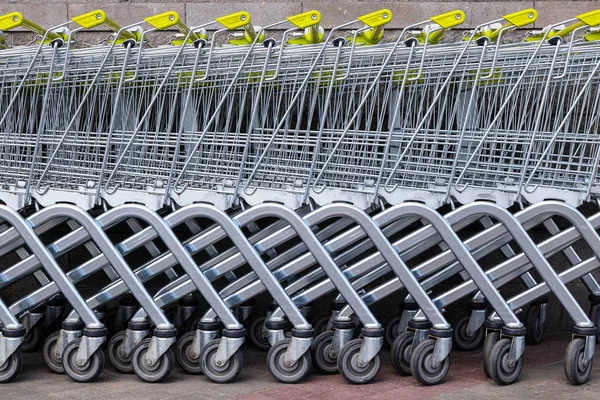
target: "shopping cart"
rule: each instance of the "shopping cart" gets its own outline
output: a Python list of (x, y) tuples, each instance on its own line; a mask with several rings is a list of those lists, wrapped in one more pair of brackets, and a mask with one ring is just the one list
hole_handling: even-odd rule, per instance
[[(122, 28), (97, 10), (45, 31), (16, 12), (0, 18), (3, 32), (22, 25), (42, 36), (39, 44), (0, 51), (2, 102), (0, 129), (2, 151), (0, 199), (10, 207), (0, 207), (6, 224), (0, 236), (0, 254), (16, 253), (21, 261), (0, 273), (2, 288), (33, 274), (42, 287), (9, 306), (0, 302), (2, 382), (15, 378), (21, 363), (18, 348), (44, 316), (53, 321), (63, 305), (53, 305), (43, 313), (38, 308), (62, 295), (74, 308), (58, 331), (47, 338), (43, 352), (49, 367), (78, 381), (92, 381), (102, 370), (106, 331), (99, 319), (105, 305), (130, 292), (142, 308), (130, 303), (120, 317), (107, 350), (114, 366), (150, 382), (163, 380), (173, 369), (176, 326), (192, 328), (177, 341), (175, 358), (188, 373), (203, 373), (214, 382), (230, 382), (240, 373), (244, 327), (253, 298), (266, 291), (276, 300), (268, 314), (249, 321), (251, 338), (268, 351), (268, 369), (280, 382), (298, 382), (306, 376), (312, 361), (322, 373), (340, 372), (350, 383), (369, 383), (379, 372), (384, 335), (392, 344), (392, 364), (401, 374), (412, 374), (423, 384), (437, 384), (448, 374), (452, 341), (467, 349), (483, 340), (485, 324), (484, 371), (499, 384), (513, 383), (520, 375), (525, 341), (539, 342), (547, 310), (542, 296), (551, 291), (567, 309), (576, 326), (565, 360), (566, 377), (576, 385), (589, 379), (597, 330), (600, 287), (590, 273), (600, 256), (594, 216), (588, 220), (572, 207), (596, 199), (598, 157), (598, 87), (600, 11), (587, 13), (529, 36), (524, 43), (502, 44), (506, 32), (535, 21), (537, 13), (531, 8), (478, 26), (457, 43), (443, 43), (444, 32), (465, 21), (465, 13), (456, 10), (405, 28), (394, 43), (381, 43), (392, 13), (385, 8), (324, 32), (318, 11), (310, 11), (264, 27), (254, 27), (249, 14), (241, 11), (189, 29), (173, 11)], [(405, 288), (404, 312), (384, 328), (374, 315), (378, 301)], [(103, 24), (115, 32), (109, 44), (87, 47), (75, 46), (76, 32)], [(312, 304), (331, 292), (337, 295), (333, 314), (321, 318), (316, 339), (306, 317)], [(191, 300), (197, 291), (211, 307), (195, 322), (192, 306), (170, 321), (163, 311), (179, 301)], [(85, 301), (73, 285), (104, 269), (111, 283)], [(564, 285), (581, 278), (595, 303), (588, 318)], [(92, 258), (63, 274), (54, 259), (84, 245)], [(471, 309), (457, 320), (454, 333), (442, 312), (444, 307), (468, 296)], [(179, 29), (179, 36), (170, 45), (151, 47), (146, 40), (154, 30)], [(38, 236), (66, 220), (71, 232), (45, 247)], [(113, 246), (106, 229), (126, 220), (134, 234)], [(526, 290), (506, 302), (497, 289), (519, 276)], [(151, 260), (133, 270), (122, 257), (144, 246)], [(557, 275), (546, 258), (561, 251), (573, 267)], [(570, 245), (581, 236), (597, 257), (583, 262)], [(142, 283), (166, 273), (170, 282), (152, 295)], [(527, 231), (542, 224), (553, 237), (536, 245)], [(497, 251), (505, 261), (485, 270), (477, 261)], [(462, 282), (430, 297), (429, 292), (459, 273)], [(286, 22), (292, 24), (279, 41), (267, 36)], [(480, 223), (479, 233), (463, 240), (457, 232)], [(515, 314), (530, 303), (527, 330)], [(172, 230), (185, 224), (192, 235), (181, 241)], [(560, 231), (554, 217), (566, 218), (573, 227)], [(212, 282), (227, 276), (227, 285), (218, 292)], [(523, 208), (513, 216), (504, 209), (515, 204)], [(443, 215), (434, 209), (449, 204), (453, 210)], [(210, 36), (204, 30), (219, 23), (223, 26)], [(227, 45), (217, 45), (223, 33), (230, 35)], [(200, 263), (191, 258), (202, 251), (207, 257)], [(336, 36), (360, 22), (364, 27)], [(162, 253), (154, 239), (167, 245)], [(86, 210), (102, 211), (92, 218)]]

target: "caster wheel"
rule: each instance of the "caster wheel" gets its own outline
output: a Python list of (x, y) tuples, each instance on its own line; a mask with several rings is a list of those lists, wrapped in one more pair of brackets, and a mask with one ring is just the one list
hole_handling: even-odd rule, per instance
[(132, 353), (132, 362), (134, 373), (143, 381), (152, 383), (161, 381), (168, 377), (173, 369), (174, 361), (174, 357), (172, 349), (168, 349), (154, 365), (150, 366), (146, 364), (146, 357), (151, 339), (147, 337), (135, 346)]
[(251, 342), (260, 350), (264, 351), (268, 351), (271, 346), (267, 336), (263, 329), (265, 321), (265, 317), (259, 317), (254, 319), (250, 325), (249, 333)]
[(17, 349), (4, 364), (0, 366), (0, 383), (7, 383), (13, 381), (16, 377), (20, 371), (22, 367), (22, 354), (20, 350), (21, 349)]
[(434, 349), (435, 347), (436, 341), (432, 339), (429, 339), (422, 342), (413, 349), (410, 362), (412, 374), (418, 381), (427, 386), (436, 385), (443, 381), (448, 372), (450, 364), (450, 358), (446, 357), (439, 365), (435, 366), (432, 365)]
[(543, 339), (544, 333), (544, 325), (541, 320), (541, 310), (539, 306), (530, 306), (527, 312), (525, 325), (526, 324), (527, 329), (526, 334), (526, 343), (532, 345), (537, 345), (541, 343)]
[(43, 354), (44, 360), (47, 365), (52, 372), (58, 374), (64, 374), (65, 372), (63, 365), (62, 358), (56, 356), (55, 351), (56, 344), (60, 333), (59, 332), (55, 332), (46, 338), (43, 347)]
[(467, 311), (461, 313), (452, 321), (451, 325), (454, 329), (453, 344), (453, 349), (464, 351), (470, 351), (474, 350), (480, 346), (484, 339), (485, 332), (483, 327), (479, 328), (476, 332), (469, 334), (467, 331), (468, 324), (470, 319), (471, 313)]
[(600, 343), (600, 305), (592, 305), (589, 312), (589, 317), (597, 328), (596, 341), (598, 343)]
[(22, 352), (31, 352), (37, 350), (40, 344), (41, 338), (41, 328), (39, 325), (35, 325), (35, 326), (31, 328), (27, 334), (25, 335), (23, 343), (19, 347)]
[(366, 366), (358, 366), (358, 357), (362, 343), (362, 339), (356, 339), (347, 343), (342, 349), (338, 357), (338, 369), (341, 375), (349, 382), (355, 384), (367, 384), (373, 380), (381, 368), (381, 360), (378, 353)]
[(402, 312), (395, 312), (386, 317), (383, 323), (384, 329), (384, 345), (386, 349), (390, 349), (394, 341), (399, 334), (398, 329), (399, 324), (402, 316)]
[(74, 381), (83, 383), (90, 382), (96, 379), (104, 369), (105, 359), (104, 353), (102, 349), (98, 349), (83, 365), (79, 365), (76, 360), (78, 351), (79, 350), (80, 340), (78, 339), (68, 345), (63, 354), (63, 366), (66, 374)]
[(114, 368), (118, 371), (125, 374), (133, 374), (132, 355), (126, 356), (121, 352), (121, 346), (125, 338), (125, 331), (120, 331), (114, 335), (110, 340), (107, 347), (108, 355), (110, 361)]
[(394, 340), (391, 350), (391, 362), (393, 367), (401, 376), (410, 376), (412, 373), (410, 366), (411, 355), (414, 335), (414, 332), (409, 331), (401, 334)]
[(175, 355), (178, 363), (183, 370), (189, 374), (198, 375), (202, 374), (202, 368), (200, 360), (200, 354), (195, 354), (193, 357), (190, 352), (191, 346), (195, 336), (196, 332), (189, 332), (183, 335), (177, 342)]
[(322, 333), (315, 338), (311, 346), (312, 364), (321, 373), (329, 375), (334, 374), (338, 372), (337, 359), (330, 356), (329, 351), (334, 335), (334, 331), (328, 331)]
[(326, 312), (324, 312), (319, 314), (312, 320), (311, 324), (313, 328), (315, 337), (319, 335), (327, 330), (327, 326), (329, 322), (330, 317), (330, 313)]
[(238, 349), (224, 365), (220, 366), (216, 365), (216, 356), (220, 341), (220, 339), (215, 339), (208, 343), (202, 350), (200, 356), (201, 369), (206, 377), (213, 382), (218, 383), (225, 383), (233, 381), (239, 374), (243, 365), (243, 357), (242, 352)]
[(500, 337), (499, 332), (492, 331), (488, 333), (485, 337), (484, 344), (482, 352), (482, 356), (483, 370), (487, 377), (492, 377), (487, 367), (487, 361), (494, 345), (499, 341)]
[(501, 339), (495, 343), (488, 355), (487, 364), (489, 375), (498, 385), (506, 385), (511, 384), (517, 381), (522, 371), (523, 361), (522, 357), (511, 365), (508, 360), (511, 346), (511, 339)]
[(585, 346), (585, 340), (581, 338), (574, 338), (569, 344), (566, 349), (564, 366), (565, 374), (570, 383), (577, 385), (585, 384), (589, 379), (592, 371), (593, 359), (586, 365), (583, 363)]
[(293, 365), (285, 365), (285, 355), (291, 339), (286, 339), (277, 343), (268, 350), (267, 358), (268, 368), (270, 372), (279, 382), (286, 383), (296, 383), (304, 379), (308, 374), (311, 362), (311, 356), (309, 351), (305, 352)]

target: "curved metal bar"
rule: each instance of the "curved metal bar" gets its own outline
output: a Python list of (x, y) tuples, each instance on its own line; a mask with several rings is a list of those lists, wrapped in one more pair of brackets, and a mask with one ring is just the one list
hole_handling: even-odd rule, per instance
[[(12, 267), (0, 273), (0, 288), (37, 270), (39, 264), (35, 256), (30, 256)], [(14, 304), (11, 308), (17, 314), (26, 311), (59, 293), (58, 289), (55, 284), (51, 282), (27, 297)], [(145, 266), (138, 268), (135, 272), (139, 279), (144, 281), (178, 264), (177, 259), (169, 253), (160, 256)], [(82, 227), (47, 246), (55, 256), (63, 255), (70, 249), (83, 243), (90, 238)], [(225, 233), (219, 226), (207, 228), (200, 236), (188, 241), (188, 250), (193, 254), (226, 237)], [(109, 265), (104, 255), (99, 254), (78, 267), (68, 272), (67, 275), (72, 281), (77, 282)], [(116, 246), (123, 256), (146, 244), (158, 236), (152, 227), (147, 227)], [(127, 287), (120, 279), (109, 285), (103, 290), (87, 301), (93, 309), (128, 291)], [(96, 219), (105, 229), (121, 221), (113, 214), (104, 213)], [(186, 222), (185, 216), (178, 214), (171, 214), (164, 218), (166, 223), (172, 227)], [(11, 241), (19, 234), (10, 230), (0, 234), (0, 242), (1, 244), (6, 233)], [(34, 225), (41, 223), (38, 214), (30, 216), (30, 223)], [(191, 282), (192, 288), (190, 292), (197, 290)], [(273, 228), (280, 228), (284, 224), (279, 224)], [(260, 235), (264, 234), (265, 230), (261, 230)], [(78, 318), (74, 314), (72, 318)]]
[[(126, 283), (128, 287), (141, 305), (152, 313), (153, 320), (159, 329), (170, 329), (173, 327), (158, 307), (152, 302), (151, 297), (139, 280), (135, 276), (121, 255), (115, 248), (104, 232), (98, 221), (94, 219), (82, 209), (75, 206), (63, 204), (57, 204), (38, 211), (37, 215), (40, 223), (56, 218), (67, 217), (79, 223), (95, 243), (122, 280)], [(153, 213), (154, 218), (150, 217), (145, 220), (155, 228), (161, 229), (160, 224), (164, 226), (162, 230), (170, 231), (166, 225), (158, 215)], [(123, 208), (130, 209), (135, 217), (137, 209), (144, 209), (148, 214), (152, 212), (140, 206), (134, 205), (127, 205)], [(73, 285), (64, 273), (62, 279)], [(165, 234), (165, 244), (170, 239)], [(89, 309), (85, 301), (81, 299), (85, 307)], [(171, 232), (173, 236), (173, 240), (177, 240)], [(32, 225), (31, 219), (29, 222)]]
[[(337, 266), (329, 253), (321, 244), (312, 232), (309, 226), (316, 222), (310, 222), (306, 219), (299, 217), (295, 212), (284, 206), (277, 204), (262, 204), (252, 208), (247, 212), (252, 212), (254, 219), (269, 217), (276, 217), (284, 220), (289, 224), (306, 246), (350, 305), (367, 328), (378, 328), (382, 326), (360, 299), (359, 295), (355, 292), (351, 285)], [(314, 211), (312, 219), (318, 219), (323, 220), (336, 217), (346, 217), (356, 222), (373, 240), (383, 254), (393, 260), (397, 256), (377, 225), (362, 211), (353, 206), (345, 204), (333, 204)]]
[[(485, 272), (497, 288), (513, 280), (516, 275), (533, 268), (524, 254), (519, 254), (512, 258)], [(580, 239), (579, 232), (574, 228), (570, 228), (546, 240), (538, 245), (543, 254), (548, 258), (558, 253), (566, 247), (571, 245)], [(439, 308), (452, 303), (468, 295), (477, 289), (472, 281), (467, 281), (462, 284), (439, 296), (434, 301)], [(506, 302), (513, 310), (525, 305), (514, 299), (523, 299), (527, 297), (534, 296), (538, 293), (541, 287), (547, 288), (546, 283), (541, 283)], [(562, 277), (564, 273), (573, 274), (566, 271), (579, 271), (579, 266), (587, 265), (582, 270), (587, 270), (590, 265), (590, 260), (593, 260), (593, 265), (597, 266), (600, 261), (595, 257), (584, 262), (579, 261), (573, 264), (574, 266), (558, 275), (564, 283), (566, 283)], [(600, 214), (597, 214), (589, 219), (590, 224), (596, 229), (600, 228)], [(581, 272), (570, 280), (585, 277), (586, 272)]]
[[(244, 226), (252, 221), (268, 217), (275, 217), (286, 221), (315, 258), (319, 262), (347, 300), (357, 310), (357, 314), (361, 315), (367, 327), (379, 328), (381, 326), (372, 314), (362, 303), (359, 296), (352, 288), (330, 256), (310, 228), (310, 223), (285, 206), (272, 203), (266, 203), (251, 208), (232, 220), (240, 226)], [(367, 227), (373, 229), (379, 229), (372, 221), (369, 226), (370, 217), (352, 206), (345, 205), (345, 211), (339, 211), (337, 216), (346, 216), (349, 209), (363, 215), (350, 219), (358, 220)], [(289, 297), (285, 295), (289, 304), (277, 302), (283, 307), (283, 314), (290, 316), (290, 311), (299, 312)], [(274, 276), (269, 272), (270, 278), (276, 282), (282, 292), (285, 293)], [(271, 291), (261, 276), (257, 274), (261, 282), (266, 286), (267, 290)], [(328, 218), (332, 218), (335, 216), (330, 214)], [(390, 246), (389, 251), (394, 252)]]
[[(87, 305), (84, 300), (78, 293), (75, 287), (61, 270), (56, 261), (37, 236), (34, 231), (34, 227), (27, 223), (16, 211), (9, 207), (0, 205), (0, 217), (13, 226), (39, 261), (44, 269), (60, 289), (65, 297), (71, 304), (88, 328), (101, 328), (104, 326), (98, 319), (94, 313)], [(14, 325), (15, 321), (11, 318), (6, 321), (2, 321), (5, 326)], [(0, 308), (5, 315), (5, 305)]]
[[(463, 243), (454, 232), (448, 221), (436, 212), (419, 204), (423, 212), (422, 217), (428, 221), (437, 231), (458, 261), (490, 302), (493, 308), (497, 310), (508, 326), (522, 327), (522, 324), (515, 315), (506, 305), (500, 295), (491, 284), (483, 271), (478, 265), (472, 255), (468, 252)], [(496, 205), (483, 203), (473, 203), (460, 208), (465, 216), (487, 214), (506, 224), (515, 223), (514, 217), (506, 211)], [(518, 230), (511, 226), (508, 230), (518, 243), (523, 243), (522, 248), (527, 248), (527, 252), (532, 258), (536, 258), (535, 253), (537, 249), (524, 230)], [(406, 206), (407, 203), (390, 208), (387, 212)], [(428, 310), (421, 310), (429, 319)], [(416, 302), (423, 308), (419, 298), (415, 298)], [(412, 211), (408, 207), (406, 211)]]
[[(542, 253), (518, 222), (518, 220), (507, 211), (493, 204), (476, 203), (465, 206), (472, 209), (472, 213), (489, 215), (501, 223), (519, 245), (526, 256), (548, 286), (559, 299), (574, 320), (582, 326), (593, 326), (593, 324), (554, 271)], [(582, 237), (590, 246), (598, 258), (600, 254), (600, 240), (588, 220), (571, 207), (559, 202), (550, 201), (534, 205), (529, 208), (530, 212), (551, 215), (559, 215), (570, 221), (579, 232)], [(503, 307), (497, 309), (493, 301), (474, 278), (475, 283), (483, 293), (502, 320), (508, 325), (507, 321), (501, 313), (506, 312), (507, 304), (502, 300)], [(491, 291), (499, 297), (499, 293), (494, 289)], [(471, 272), (467, 271), (472, 278)], [(484, 276), (484, 272), (480, 271)]]
[[(279, 283), (270, 273), (268, 269), (256, 251), (248, 241), (234, 221), (230, 219), (228, 215), (211, 206), (204, 204), (195, 204), (182, 208), (170, 215), (172, 220), (181, 222), (195, 218), (209, 218), (218, 224), (222, 230), (224, 235), (228, 236), (259, 277), (269, 289), (274, 298), (282, 305), (287, 303), (290, 320), (299, 328), (309, 328), (310, 326), (302, 316), (285, 293)], [(221, 300), (207, 278), (197, 267), (188, 252), (177, 242), (177, 246), (166, 239), (161, 227), (155, 225), (142, 214), (153, 213), (142, 206), (124, 205), (107, 212), (105, 218), (112, 219), (111, 223), (118, 219), (128, 218), (132, 212), (128, 210), (135, 206), (138, 217), (147, 221), (165, 242), (173, 255), (182, 266), (190, 279), (212, 307), (218, 310), (218, 314), (229, 329), (240, 329), (241, 327), (233, 317), (230, 311)]]
[[(566, 204), (554, 201), (548, 201), (548, 202), (536, 204), (530, 207), (545, 213), (557, 215), (567, 219), (579, 233), (582, 238), (591, 249), (596, 257), (600, 259), (600, 238), (596, 233), (594, 228), (588, 220), (574, 208)], [(548, 287), (557, 297), (578, 327), (593, 327), (594, 323), (589, 319), (587, 315), (578, 304), (573, 296), (553, 270), (550, 270), (553, 276), (545, 276), (545, 271), (538, 270)], [(535, 263), (530, 259), (535, 268)], [(541, 253), (538, 248), (538, 252)]]
[[(253, 271), (228, 284), (219, 294), (229, 307), (234, 307), (266, 290)], [(201, 267), (208, 278), (212, 280), (231, 272), (245, 263), (243, 256), (239, 253), (224, 252), (218, 257), (220, 261), (207, 263)], [(195, 289), (187, 277), (183, 277), (173, 282), (159, 291), (154, 299), (159, 306), (164, 307), (175, 302), (184, 296), (193, 293)], [(306, 246), (302, 242), (271, 260), (266, 264), (276, 278), (282, 280), (281, 275), (275, 269), (289, 260), (305, 259), (309, 259), (309, 265), (316, 261), (312, 253), (306, 253)], [(292, 228), (288, 226), (255, 243), (254, 247), (262, 252), (275, 247), (285, 242), (290, 238), (295, 237), (295, 233), (287, 233)], [(345, 219), (331, 225), (316, 233), (316, 237), (321, 243), (333, 234), (343, 229), (351, 223)], [(203, 321), (214, 321), (217, 315), (210, 309), (205, 315)], [(155, 268), (154, 273), (157, 273), (166, 267), (156, 268), (156, 264), (162, 264), (158, 259), (155, 265), (147, 265), (148, 269)], [(134, 317), (145, 318), (142, 309)], [(328, 243), (328, 247), (335, 246), (336, 238)], [(203, 246), (190, 243), (189, 248)], [(229, 296), (239, 291), (237, 296)]]
[[(449, 249), (414, 268), (411, 273), (420, 278), (428, 277), (420, 283), (425, 290), (429, 290), (440, 282), (449, 278), (463, 270), (462, 266), (455, 258)], [(465, 246), (471, 250), (474, 258), (479, 259), (491, 253), (512, 240), (503, 225), (497, 224), (464, 241)], [(438, 308), (442, 308), (455, 301), (477, 290), (477, 286), (470, 280), (434, 299), (434, 302)], [(371, 290), (363, 296), (363, 300), (370, 305), (402, 289), (403, 285), (395, 278)], [(528, 208), (514, 215), (526, 231), (544, 222), (549, 217), (544, 214), (534, 213)], [(348, 268), (347, 273), (359, 274), (363, 270), (371, 269), (383, 264), (383, 259), (378, 255), (374, 255)], [(564, 237), (567, 231), (558, 234), (551, 240), (564, 241), (569, 241), (566, 247), (572, 244), (579, 237), (574, 228), (570, 228), (570, 236)], [(403, 243), (405, 238), (393, 244), (404, 252), (400, 255), (407, 260), (413, 258), (412, 250)], [(463, 216), (460, 208), (446, 216), (451, 225), (454, 219), (462, 220)], [(486, 271), (486, 276), (496, 284), (497, 274), (493, 272), (499, 266)], [(593, 226), (600, 227), (600, 214), (589, 219)], [(507, 261), (523, 259), (525, 265), (529, 261), (524, 254), (519, 254)], [(347, 307), (340, 312), (340, 317), (346, 317), (352, 314), (352, 310)], [(526, 269), (514, 274), (513, 279), (528, 271)], [(412, 235), (420, 235), (424, 228)]]
[[(462, 242), (458, 237), (447, 220), (435, 211), (423, 205), (416, 203), (404, 203), (392, 207), (382, 213), (393, 219), (408, 215), (416, 215), (428, 221), (448, 246), (450, 250), (479, 285), (484, 293), (494, 297), (490, 300), (500, 308), (504, 301), (489, 282), (473, 257), (465, 248)], [(426, 316), (435, 326), (440, 328), (447, 323), (433, 302), (421, 287), (415, 275), (407, 268), (395, 250), (395, 257), (400, 261), (402, 268), (390, 263), (382, 252), (383, 257), (415, 300), (421, 307)], [(511, 324), (521, 324), (516, 316), (505, 307), (503, 313)]]
[[(231, 312), (223, 303), (210, 283), (198, 268), (191, 256), (180, 243), (168, 224), (154, 212), (145, 207), (139, 205), (127, 204), (115, 208), (104, 214), (107, 219), (120, 220), (131, 218), (140, 218), (150, 225), (162, 240), (187, 274), (210, 305), (218, 310), (219, 316), (230, 329), (237, 329), (241, 327)], [(152, 297), (138, 279), (133, 271), (129, 268), (120, 254), (112, 245), (99, 226), (98, 221), (92, 219), (82, 210), (73, 206), (57, 205), (46, 208), (38, 213), (62, 207), (61, 211), (56, 211), (52, 217), (61, 212), (72, 212), (68, 215), (77, 221), (87, 230), (111, 265), (116, 269), (121, 278), (159, 329), (171, 329), (172, 325), (153, 301)], [(73, 214), (82, 214), (86, 216), (87, 220), (83, 218), (73, 218)], [(211, 208), (205, 205), (196, 205), (194, 207)], [(100, 240), (96, 240), (96, 236), (101, 236)], [(74, 318), (72, 314), (67, 319)]]

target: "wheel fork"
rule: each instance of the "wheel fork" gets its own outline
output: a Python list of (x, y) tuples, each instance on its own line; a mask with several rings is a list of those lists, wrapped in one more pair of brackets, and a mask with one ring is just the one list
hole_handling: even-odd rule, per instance
[(76, 362), (78, 366), (83, 366), (92, 356), (100, 347), (105, 340), (106, 340), (106, 336), (95, 337), (91, 337), (83, 335), (81, 338), (76, 357)]
[(16, 337), (6, 337), (0, 334), (0, 366), (3, 366), (18, 348), (24, 340), (24, 336)]
[(150, 342), (144, 361), (148, 367), (154, 366), (176, 341), (176, 336), (168, 337), (162, 337), (152, 336)]
[(378, 354), (381, 349), (383, 345), (383, 336), (378, 337), (363, 337), (361, 346), (358, 355), (357, 359), (357, 363), (358, 367), (362, 368), (368, 365), (373, 358)]
[(334, 334), (332, 340), (329, 350), (329, 356), (334, 359), (338, 359), (337, 358), (341, 350), (347, 343), (351, 341), (354, 333), (354, 329), (344, 329), (338, 328), (334, 330)]
[(292, 366), (309, 350), (312, 343), (312, 338), (301, 338), (292, 336), (284, 357), (284, 362), (287, 367)]

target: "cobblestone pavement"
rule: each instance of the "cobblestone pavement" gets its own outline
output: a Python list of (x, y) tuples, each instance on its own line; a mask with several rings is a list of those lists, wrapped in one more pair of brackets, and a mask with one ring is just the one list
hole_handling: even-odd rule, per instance
[(526, 347), (524, 371), (519, 382), (513, 385), (502, 387), (494, 384), (483, 374), (479, 352), (461, 353), (453, 352), (449, 376), (443, 384), (431, 387), (425, 387), (419, 384), (411, 377), (400, 377), (389, 364), (389, 353), (382, 352), (382, 368), (376, 380), (368, 385), (358, 386), (347, 384), (340, 375), (322, 376), (315, 372), (303, 384), (283, 385), (273, 379), (266, 368), (266, 355), (248, 346), (244, 348), (244, 367), (236, 382), (221, 385), (212, 383), (202, 376), (187, 376), (177, 367), (166, 382), (158, 384), (143, 383), (133, 375), (123, 375), (116, 372), (108, 363), (104, 372), (98, 380), (89, 384), (78, 384), (69, 380), (66, 376), (54, 375), (47, 370), (40, 353), (26, 354), (24, 358), (24, 367), (16, 382), (0, 386), (0, 400), (32, 399), (155, 399), (254, 399), (258, 400), (277, 399), (343, 400), (360, 399), (516, 399), (558, 399), (562, 398), (597, 399), (600, 395), (600, 363), (596, 364), (592, 378), (587, 384), (577, 387), (570, 385), (564, 376), (562, 359), (568, 339), (568, 333), (562, 333), (553, 338), (547, 339), (540, 345)]

